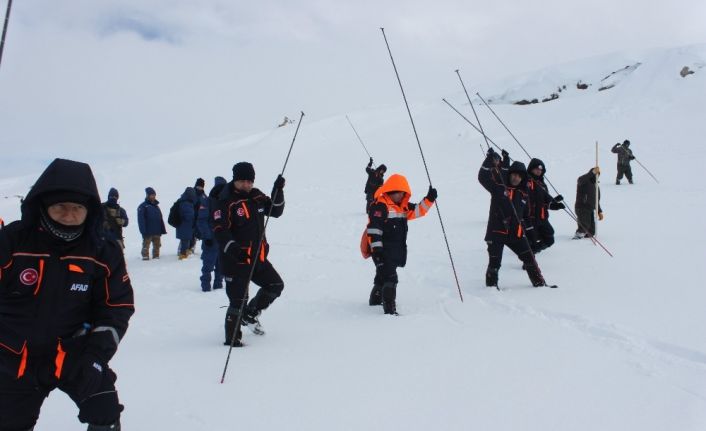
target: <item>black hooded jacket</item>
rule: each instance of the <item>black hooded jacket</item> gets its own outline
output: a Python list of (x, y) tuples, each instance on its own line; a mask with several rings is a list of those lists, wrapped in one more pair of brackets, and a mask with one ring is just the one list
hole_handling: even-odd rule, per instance
[[(47, 168), (34, 185), (22, 205), (22, 219), (12, 223), (0, 231), (0, 373), (19, 377), (28, 358), (36, 356), (57, 355), (56, 366), (61, 367), (57, 352), (64, 349), (67, 358), (88, 350), (107, 363), (116, 351), (118, 343), (127, 330), (130, 317), (134, 313), (133, 292), (120, 246), (114, 240), (105, 240), (100, 237), (101, 205), (94, 178), (88, 164), (56, 158)], [(79, 237), (71, 241), (60, 239), (46, 230), (40, 221), (43, 210), (42, 197), (55, 192), (75, 192), (88, 197), (85, 229)], [(87, 329), (88, 335), (76, 337)]]
[(374, 195), (375, 191), (383, 185), (384, 181), (384, 172), (387, 170), (384, 164), (377, 167), (376, 169), (372, 169), (370, 166), (366, 167), (366, 172), (368, 176), (364, 190), (365, 194), (370, 196)]
[(600, 189), (596, 185), (596, 178), (592, 168), (589, 172), (579, 177), (577, 181), (577, 191), (575, 205), (575, 209), (579, 209), (596, 210), (596, 191), (598, 194), (598, 212), (602, 212), (602, 209), (600, 205)]
[[(527, 176), (524, 164), (517, 161), (513, 162), (506, 173), (502, 171), (502, 181), (493, 164), (494, 160), (492, 156), (488, 156), (483, 163), (478, 174), (478, 180), (491, 195), (491, 201), (485, 239), (486, 241), (499, 240), (505, 241), (518, 240), (523, 237), (525, 229), (529, 230), (533, 229), (529, 221), (529, 208), (527, 204), (528, 197), (526, 184)], [(518, 186), (514, 187), (509, 184), (509, 177), (510, 173), (518, 173), (522, 176), (522, 180)], [(522, 225), (518, 224), (515, 211), (522, 221)], [(513, 205), (515, 210), (513, 213)]]
[[(527, 186), (529, 198), (529, 207), (530, 219), (533, 226), (537, 226), (543, 223), (548, 223), (549, 214), (549, 210), (556, 210), (560, 209), (554, 199), (549, 193), (548, 189), (544, 181), (544, 176), (546, 172), (546, 165), (539, 159), (533, 158), (528, 165), (527, 171), (528, 173), (528, 179)], [(532, 171), (539, 166), (542, 172), (539, 176), (535, 176)]]

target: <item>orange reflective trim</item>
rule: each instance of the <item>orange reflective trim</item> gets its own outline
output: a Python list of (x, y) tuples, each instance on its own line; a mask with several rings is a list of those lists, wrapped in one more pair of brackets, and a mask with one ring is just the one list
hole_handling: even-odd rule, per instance
[(250, 218), (250, 214), (248, 210), (247, 206), (245, 202), (241, 202), (241, 205), (244, 210), (246, 218), (248, 219)]
[(522, 235), (522, 226), (520, 225), (518, 225), (517, 233), (517, 237), (520, 238)]
[(540, 217), (541, 219), (545, 219), (546, 218), (545, 213), (545, 209), (543, 206), (541, 209), (541, 213)]
[(510, 201), (512, 201), (514, 196), (514, 189), (509, 189), (509, 195), (508, 197)]
[(39, 264), (39, 274), (37, 282), (37, 285), (34, 292), (34, 296), (37, 296), (39, 292), (43, 278), (44, 272), (44, 259), (40, 259)]
[(66, 354), (66, 353), (63, 349), (60, 340), (57, 347), (57, 354), (55, 360), (56, 371), (55, 372), (55, 378), (60, 379), (62, 371), (64, 361)]
[(25, 345), (23, 348), (22, 352), (22, 356), (19, 367), (17, 377), (18, 379), (22, 377), (24, 375), (26, 368), (27, 362), (28, 350)]
[(260, 261), (264, 262), (265, 260), (265, 244), (261, 244), (260, 253)]
[(134, 303), (115, 303), (117, 304), (110, 303), (110, 295), (108, 279), (106, 278), (104, 281), (106, 296), (106, 302), (105, 300), (106, 305), (110, 306), (111, 307), (134, 307)]
[(68, 268), (70, 272), (84, 273), (83, 269), (79, 266), (74, 264), (69, 264)]
[(247, 249), (248, 256), (247, 261), (248, 264), (251, 263), (252, 247), (253, 246), (249, 246)]

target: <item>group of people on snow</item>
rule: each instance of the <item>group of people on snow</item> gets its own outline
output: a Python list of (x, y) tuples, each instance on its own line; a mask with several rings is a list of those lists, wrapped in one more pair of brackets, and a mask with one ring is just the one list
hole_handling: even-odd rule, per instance
[[(125, 333), (134, 310), (133, 291), (124, 258), (123, 228), (130, 223), (125, 209), (120, 206), (118, 189), (110, 188), (107, 201), (101, 204), (93, 174), (88, 164), (56, 158), (44, 171), (21, 204), (21, 218), (0, 230), (0, 429), (32, 430), (44, 400), (56, 387), (69, 395), (79, 408), (79, 419), (92, 431), (119, 431), (121, 406), (115, 387), (116, 375), (108, 365)], [(254, 187), (255, 169), (248, 161), (234, 164), (231, 181), (215, 176), (213, 188), (206, 195), (204, 179), (199, 178), (174, 205), (180, 260), (193, 251), (197, 238), (202, 241), (201, 289), (207, 291), (224, 287), (229, 300), (224, 323), (226, 345), (242, 346), (242, 326), (249, 326), (255, 334), (264, 334), (258, 318), (281, 294), (285, 284), (268, 258), (270, 247), (265, 234), (266, 218), (283, 216), (285, 178), (277, 176), (269, 196)], [(486, 286), (496, 286), (505, 245), (518, 256), (534, 287), (547, 285), (534, 256), (554, 244), (554, 231), (549, 221), (549, 210), (566, 209), (561, 195), (552, 197), (544, 181), (546, 166), (540, 159), (531, 159), (529, 166), (489, 149), (477, 175), (480, 184), (492, 195), (485, 237), (489, 261), (486, 273)], [(411, 203), (411, 189), (405, 176), (395, 173), (385, 180), (385, 164), (373, 169), (372, 157), (366, 168), (368, 178), (365, 188), (368, 223), (361, 242), (361, 250), (376, 265), (369, 305), (382, 305), (384, 314), (396, 315), (397, 269), (406, 265), (408, 221), (426, 216), (439, 194), (431, 185), (420, 203)], [(160, 258), (160, 237), (167, 232), (154, 188), (145, 188), (146, 199), (137, 208), (139, 230), (143, 239), (141, 255), (146, 260)], [(578, 179), (575, 208), (579, 227), (576, 237), (592, 237), (595, 233), (594, 211), (597, 205), (599, 221), (603, 218), (597, 181), (601, 171), (596, 166)], [(612, 148), (619, 156), (617, 185), (624, 174), (632, 185), (630, 163), (634, 158), (627, 141)], [(248, 293), (250, 281), (260, 287), (251, 298)]]

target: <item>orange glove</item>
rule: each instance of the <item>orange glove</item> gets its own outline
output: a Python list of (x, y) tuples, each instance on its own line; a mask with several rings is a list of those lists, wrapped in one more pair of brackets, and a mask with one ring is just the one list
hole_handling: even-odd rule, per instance
[(602, 221), (604, 218), (604, 216), (602, 212), (599, 212), (598, 215), (599, 221)]

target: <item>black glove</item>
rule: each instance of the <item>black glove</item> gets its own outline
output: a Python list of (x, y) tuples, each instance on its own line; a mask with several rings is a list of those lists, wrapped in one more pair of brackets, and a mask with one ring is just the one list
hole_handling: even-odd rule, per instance
[(563, 201), (564, 197), (560, 194), (556, 196), (553, 200), (558, 203)]
[(437, 190), (430, 185), (426, 197), (430, 202), (435, 202), (436, 199), (438, 195), (437, 192)]
[(235, 242), (231, 242), (227, 248), (225, 254), (238, 262), (246, 262), (249, 257), (250, 257), (246, 249), (240, 248)]
[(486, 154), (487, 157), (490, 158), (499, 158), (498, 154), (496, 153), (492, 147), (490, 148), (489, 148)]
[(84, 400), (95, 394), (99, 391), (102, 381), (108, 370), (107, 364), (105, 363), (95, 355), (89, 352), (84, 352), (78, 359), (76, 366), (68, 376), (69, 383), (76, 386), (76, 394), (79, 400)]
[(283, 189), (285, 185), (285, 180), (283, 176), (279, 174), (274, 183), (273, 188), (278, 189)]
[(370, 156), (369, 162), (367, 166), (369, 169), (372, 166), (373, 162), (373, 158), (371, 157)]
[(207, 239), (203, 240), (203, 242), (206, 247), (212, 247), (213, 245), (213, 240), (211, 239)]
[(565, 204), (560, 202), (556, 202), (550, 205), (550, 207), (551, 209), (556, 210), (560, 210), (565, 209)]
[(372, 259), (376, 267), (382, 266), (384, 263), (383, 253), (383, 249), (379, 247), (373, 249), (372, 254)]
[(509, 158), (509, 154), (506, 150), (502, 149), (501, 152), (503, 159), (507, 159)]

